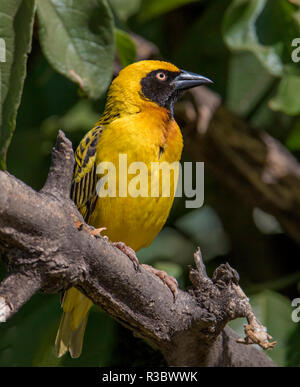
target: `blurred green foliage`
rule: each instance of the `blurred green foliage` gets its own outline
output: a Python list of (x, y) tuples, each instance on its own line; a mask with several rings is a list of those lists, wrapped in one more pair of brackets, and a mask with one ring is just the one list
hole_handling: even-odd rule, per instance
[[(287, 361), (287, 353), (290, 349), (289, 338), (291, 334), (295, 331), (295, 324), (291, 319), (291, 304), (289, 300), (277, 293), (267, 290), (266, 290), (252, 297), (250, 297), (251, 305), (257, 318), (268, 328), (268, 332), (271, 332), (273, 337), (278, 343), (272, 351), (272, 359), (280, 366), (284, 366)], [(247, 323), (246, 319), (237, 319), (228, 324), (234, 329), (243, 337), (243, 324)], [(295, 365), (300, 365), (296, 363)]]
[[(94, 124), (103, 110), (105, 93), (111, 79), (115, 55), (123, 67), (136, 59), (136, 48), (128, 33), (132, 32), (152, 41), (158, 46), (163, 57), (182, 68), (202, 74), (214, 80), (213, 89), (222, 96), (225, 106), (241, 116), (257, 129), (264, 129), (283, 143), (298, 157), (300, 148), (300, 64), (292, 62), (292, 40), (300, 36), (299, 7), (288, 0), (172, 0), (93, 0), (89, 1), (47, 0), (38, 3), (33, 32), (32, 49), (27, 61), (27, 73), (14, 136), (15, 118), (22, 92), (25, 73), (26, 52), (30, 46), (33, 16), (33, 0), (0, 0), (0, 37), (5, 38), (7, 57), (6, 63), (0, 63), (2, 82), (0, 120), (0, 163), (5, 167), (5, 154), (11, 138), (12, 142), (7, 155), (7, 165), (10, 172), (36, 189), (41, 188), (48, 173), (51, 151), (59, 128), (63, 129), (75, 147), (83, 136)], [(166, 226), (149, 248), (141, 250), (138, 254), (141, 261), (149, 263), (176, 276), (182, 289), (189, 286), (187, 266), (192, 264), (193, 251), (200, 244), (209, 274), (221, 263), (227, 261), (240, 272), (242, 286), (251, 296), (251, 302), (258, 316), (278, 343), (277, 347), (268, 353), (277, 364), (284, 366), (300, 366), (300, 325), (291, 321), (291, 300), (299, 296), (299, 248), (280, 227), (274, 218), (258, 209), (249, 209), (225, 192), (210, 174), (205, 175), (205, 204), (201, 209), (185, 210), (184, 199), (177, 198)], [(90, 315), (82, 356), (74, 361), (68, 355), (58, 360), (54, 355), (54, 341), (61, 313), (59, 297), (37, 294), (12, 318), (0, 327), (0, 366), (25, 366), (146, 365), (164, 364), (161, 356), (94, 306)], [(236, 320), (230, 325), (242, 335), (242, 321)], [(5, 277), (5, 267), (0, 265), (0, 277)]]
[(1, 104), (0, 105), (0, 169), (6, 169), (6, 155), (9, 144), (15, 129), (17, 112), (21, 99), (26, 70), (26, 65), (27, 53), (30, 49), (34, 16), (34, 0), (25, 1), (21, 0), (13, 0), (9, 2), (1, 1), (0, 26), (0, 36), (4, 45), (1, 49), (6, 51), (1, 60), (6, 64), (1, 66), (0, 87)]
[(136, 47), (134, 43), (130, 37), (128, 33), (120, 29), (116, 28), (115, 31), (116, 46), (118, 54), (119, 59), (122, 66), (123, 67), (127, 66), (128, 65), (136, 60)]
[[(83, 2), (68, 0), (61, 1), (47, 0), (37, 3), (37, 13), (39, 24), (39, 40), (44, 54), (54, 69), (71, 80), (79, 84), (82, 89), (91, 98), (99, 98), (107, 88), (113, 71), (114, 49), (114, 22), (112, 13), (106, 1), (107, 0), (96, 0)], [(95, 78), (101, 80), (100, 82), (95, 82)]]

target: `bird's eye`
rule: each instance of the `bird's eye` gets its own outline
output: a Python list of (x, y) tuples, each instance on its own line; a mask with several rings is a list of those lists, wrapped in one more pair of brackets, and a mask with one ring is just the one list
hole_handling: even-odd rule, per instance
[(161, 81), (167, 80), (166, 79), (166, 74), (163, 72), (159, 72), (156, 74), (156, 78)]

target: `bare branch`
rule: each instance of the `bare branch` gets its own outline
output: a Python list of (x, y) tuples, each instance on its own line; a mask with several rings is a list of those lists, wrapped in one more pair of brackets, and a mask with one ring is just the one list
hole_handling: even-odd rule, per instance
[[(41, 192), (55, 194), (64, 195), (62, 196), (69, 199), (70, 193), (70, 189), (72, 181), (73, 175), (74, 155), (72, 150), (72, 146), (69, 140), (67, 139), (62, 131), (59, 131), (55, 148), (53, 148), (52, 157), (53, 161), (45, 184), (41, 191)], [(62, 164), (60, 163), (65, 162), (65, 171), (66, 175), (62, 175), (60, 170), (57, 170), (57, 166)]]
[(0, 294), (3, 296), (0, 296), (0, 322), (4, 322), (16, 312), (25, 303), (29, 300), (34, 293), (39, 290), (41, 286), (41, 282), (38, 273), (29, 271), (28, 270), (26, 274), (17, 272), (13, 273), (6, 278), (0, 285)]

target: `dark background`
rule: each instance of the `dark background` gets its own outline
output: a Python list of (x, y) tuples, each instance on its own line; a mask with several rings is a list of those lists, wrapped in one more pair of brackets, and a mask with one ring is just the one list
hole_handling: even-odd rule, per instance
[[(300, 36), (299, 24), (293, 29), (290, 19), (300, 20), (298, 6), (288, 1), (265, 1), (264, 7), (255, 23), (257, 45), (250, 45), (244, 37), (238, 46), (232, 37), (229, 26), (234, 25), (236, 35), (242, 35), (254, 20), (245, 11), (250, 2), (225, 0), (211, 1), (126, 1), (111, 1), (116, 24), (120, 29), (140, 35), (156, 44), (163, 58), (184, 69), (196, 72), (213, 79), (212, 89), (220, 95), (224, 104), (257, 129), (266, 131), (285, 145), (298, 158), (300, 154), (300, 117), (296, 107), (291, 110), (294, 101), (300, 98), (300, 88), (282, 87), (283, 78), (291, 73), (299, 74), (299, 66), (291, 61), (291, 40)], [(276, 363), (283, 366), (300, 366), (300, 324), (291, 320), (291, 300), (298, 297), (300, 281), (299, 247), (282, 229), (276, 219), (258, 208), (250, 208), (239, 202), (206, 171), (205, 180), (205, 202), (203, 208), (185, 211), (181, 198), (176, 200), (167, 224), (150, 247), (137, 253), (139, 259), (176, 276), (182, 289), (190, 285), (188, 278), (188, 265), (192, 264), (193, 251), (200, 244), (209, 275), (221, 262), (228, 262), (239, 272), (243, 289), (249, 296), (256, 313), (278, 344), (269, 354)], [(27, 73), (21, 105), (18, 113), (16, 131), (9, 149), (7, 161), (7, 170), (37, 190), (41, 188), (48, 173), (51, 152), (58, 130), (62, 128), (75, 147), (83, 136), (94, 124), (103, 110), (104, 97), (96, 100), (88, 99), (78, 90), (78, 86), (55, 71), (43, 54), (38, 37), (38, 26), (36, 21), (31, 54), (28, 60)], [(74, 361), (67, 355), (60, 359), (54, 356), (54, 342), (61, 314), (60, 297), (37, 294), (12, 318), (0, 327), (0, 366), (103, 366), (120, 365), (130, 366), (163, 364), (162, 356), (94, 306), (90, 314), (82, 356)], [(274, 74), (261, 51), (261, 47), (273, 47), (285, 66), (285, 72)], [(242, 334), (243, 319), (232, 322), (231, 326)], [(183, 160), (189, 160), (189, 155), (183, 154)], [(1, 272), (3, 277), (6, 269), (2, 265)]]

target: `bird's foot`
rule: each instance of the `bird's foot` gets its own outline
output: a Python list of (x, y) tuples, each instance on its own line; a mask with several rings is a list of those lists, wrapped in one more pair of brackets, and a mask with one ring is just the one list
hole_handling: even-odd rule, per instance
[[(82, 230), (84, 227), (90, 235), (97, 237), (102, 237), (101, 233), (105, 230), (106, 230), (106, 227), (96, 228), (93, 227), (82, 222), (81, 220), (77, 219), (75, 215), (73, 214), (72, 213), (73, 219), (74, 217), (76, 227), (78, 230)], [(107, 238), (105, 235), (104, 238)]]
[(151, 266), (146, 264), (142, 264), (143, 268), (144, 267), (162, 280), (164, 284), (168, 286), (173, 295), (174, 299), (174, 303), (176, 301), (178, 293), (178, 283), (176, 279), (174, 277), (170, 276), (164, 271), (156, 269), (155, 268)]
[(102, 237), (101, 233), (106, 230), (106, 227), (103, 227), (99, 228), (95, 228), (91, 229), (87, 232), (91, 233), (89, 234), (94, 236), (97, 237)]
[[(174, 301), (176, 301), (178, 293), (178, 284), (177, 280), (173, 277), (168, 275), (165, 271), (159, 270), (151, 266), (146, 264), (142, 264), (141, 266), (145, 267), (145, 268), (158, 277), (162, 280), (164, 284), (168, 286), (174, 298)], [(139, 271), (139, 267), (140, 265), (138, 259), (134, 250), (123, 242), (113, 242), (112, 244), (124, 253), (133, 263), (134, 267), (136, 271)]]
[(127, 255), (129, 259), (133, 262), (134, 267), (136, 271), (139, 271), (139, 262), (135, 252), (132, 248), (126, 245), (125, 243), (121, 242), (113, 242), (112, 244), (120, 250), (125, 254)]

